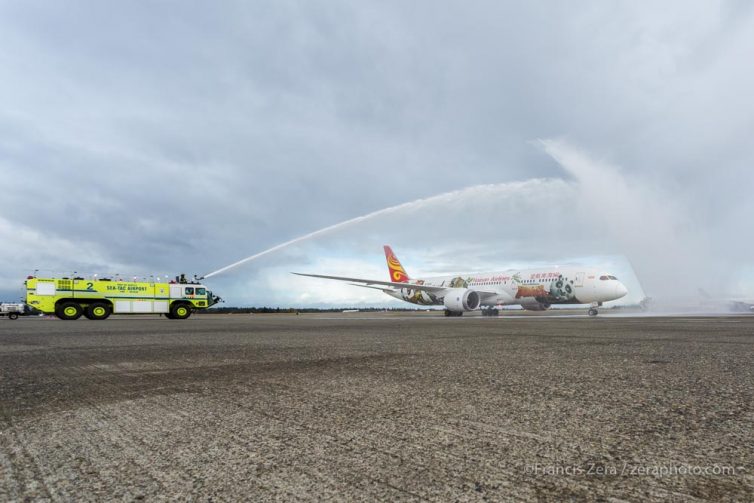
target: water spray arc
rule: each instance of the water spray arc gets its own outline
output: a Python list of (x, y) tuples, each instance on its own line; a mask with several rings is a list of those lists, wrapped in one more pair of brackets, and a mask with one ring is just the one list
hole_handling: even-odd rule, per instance
[(412, 208), (429, 203), (433, 203), (445, 200), (450, 200), (482, 191), (497, 191), (503, 189), (509, 190), (513, 186), (519, 185), (521, 183), (501, 183), (499, 184), (487, 184), (477, 185), (424, 198), (417, 199), (412, 201), (385, 208), (332, 225), (323, 228), (279, 244), (204, 275), (197, 279), (205, 279), (222, 273), (234, 268), (290, 246), (328, 233), (336, 230), (380, 216)]

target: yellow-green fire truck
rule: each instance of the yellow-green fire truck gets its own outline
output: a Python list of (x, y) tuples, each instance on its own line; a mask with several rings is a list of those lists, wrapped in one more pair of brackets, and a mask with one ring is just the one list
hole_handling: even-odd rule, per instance
[(137, 314), (160, 313), (170, 319), (187, 319), (194, 310), (205, 309), (217, 303), (220, 299), (203, 285), (195, 283), (172, 282), (168, 283), (134, 282), (107, 279), (61, 278), (39, 278), (31, 276), (26, 280), (26, 304), (48, 314), (54, 314), (59, 318), (65, 320), (76, 320), (83, 315), (90, 320), (104, 320), (112, 314)]

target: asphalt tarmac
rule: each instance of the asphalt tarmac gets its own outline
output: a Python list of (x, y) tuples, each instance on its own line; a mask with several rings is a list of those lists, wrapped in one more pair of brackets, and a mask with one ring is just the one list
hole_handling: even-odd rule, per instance
[(350, 313), (331, 315), (201, 315), (182, 322), (150, 317), (68, 322), (37, 318), (0, 321), (0, 501), (168, 500), (430, 500), (434, 501), (577, 500), (740, 501), (754, 498), (754, 317), (463, 317)]

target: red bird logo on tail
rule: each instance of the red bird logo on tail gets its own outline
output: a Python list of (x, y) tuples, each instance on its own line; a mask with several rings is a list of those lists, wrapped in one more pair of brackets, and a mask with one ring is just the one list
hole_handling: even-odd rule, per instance
[(385, 254), (390, 276), (390, 281), (395, 282), (405, 283), (409, 281), (409, 276), (392, 250), (390, 246), (386, 245), (384, 247)]

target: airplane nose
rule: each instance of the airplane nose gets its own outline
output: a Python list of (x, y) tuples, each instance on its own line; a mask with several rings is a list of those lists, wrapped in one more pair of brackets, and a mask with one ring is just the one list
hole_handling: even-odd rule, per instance
[(615, 291), (616, 299), (624, 297), (628, 292), (627, 288), (621, 282), (617, 282), (615, 286)]

